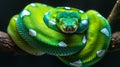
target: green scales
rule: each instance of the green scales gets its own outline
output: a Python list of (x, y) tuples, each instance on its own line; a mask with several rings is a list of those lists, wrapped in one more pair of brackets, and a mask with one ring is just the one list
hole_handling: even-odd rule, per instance
[(101, 59), (103, 57), (107, 50), (109, 45), (111, 33), (110, 26), (107, 20), (95, 10), (89, 10), (86, 12), (82, 12), (84, 11), (75, 8), (67, 7), (59, 7), (53, 8), (55, 7), (45, 5), (45, 4), (36, 3), (32, 3), (28, 5), (17, 15), (13, 16), (9, 24), (8, 28), (8, 32), (11, 37), (18, 47), (31, 54), (36, 55), (41, 55), (45, 53), (56, 56), (63, 62), (68, 65), (76, 67), (86, 67), (91, 65), (95, 63)]

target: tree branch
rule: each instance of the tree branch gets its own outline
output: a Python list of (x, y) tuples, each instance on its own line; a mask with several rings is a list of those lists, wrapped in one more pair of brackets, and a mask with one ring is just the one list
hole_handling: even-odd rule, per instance
[(120, 21), (120, 0), (117, 0), (109, 16), (108, 15), (108, 20), (111, 24), (116, 22), (119, 21)]
[(7, 33), (0, 31), (0, 53), (8, 53), (12, 55), (27, 55), (29, 54), (25, 52), (16, 46), (16, 45), (12, 40)]
[[(8, 53), (12, 55), (29, 55), (29, 54), (23, 51), (19, 48), (18, 48), (14, 42), (12, 40), (7, 33), (0, 31), (0, 53)], [(120, 51), (120, 35), (119, 37), (120, 33), (120, 32), (116, 32), (112, 34), (111, 39), (109, 50), (108, 52)], [(110, 23), (110, 24), (114, 23), (118, 21), (120, 21), (120, 0), (117, 0), (116, 4), (115, 5), (108, 18), (108, 20)]]
[(120, 32), (116, 32), (112, 34), (111, 39), (110, 46), (109, 47), (109, 51), (107, 52), (111, 52), (120, 51)]
[[(117, 0), (109, 16), (107, 17), (109, 18), (107, 18), (111, 25), (111, 26), (115, 25), (112, 23), (118, 23), (116, 22), (120, 21), (120, 0)], [(109, 50), (108, 52), (111, 52), (120, 51), (120, 31), (118, 32), (116, 32), (112, 34), (111, 39)], [(113, 30), (114, 30), (114, 29), (113, 28)]]

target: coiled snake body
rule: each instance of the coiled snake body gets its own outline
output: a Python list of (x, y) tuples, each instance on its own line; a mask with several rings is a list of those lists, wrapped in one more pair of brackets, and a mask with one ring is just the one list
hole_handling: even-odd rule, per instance
[(32, 3), (27, 6), (17, 15), (13, 16), (13, 17), (10, 21), (8, 28), (8, 32), (11, 37), (18, 47), (31, 54), (36, 55), (41, 55), (45, 53), (57, 56), (61, 61), (70, 66), (79, 67), (86, 67), (91, 65), (95, 63), (101, 59), (104, 55), (108, 48), (110, 39), (111, 32), (109, 23), (108, 22), (105, 18), (96, 11), (94, 10), (90, 10), (86, 12), (84, 12), (81, 10), (75, 8), (67, 7), (59, 7), (53, 8), (55, 7), (48, 6), (44, 4), (36, 3)]

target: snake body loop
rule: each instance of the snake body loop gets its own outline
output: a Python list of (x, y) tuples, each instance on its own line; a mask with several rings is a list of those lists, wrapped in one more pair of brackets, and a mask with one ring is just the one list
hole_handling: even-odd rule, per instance
[(17, 15), (13, 16), (9, 23), (7, 31), (13, 40), (17, 45), (18, 47), (31, 54), (36, 55), (41, 55), (45, 53), (57, 56), (61, 61), (70, 66), (79, 67), (87, 67), (92, 65), (98, 61), (103, 57), (107, 50), (109, 45), (111, 33), (110, 26), (107, 20), (95, 10), (89, 10), (86, 12), (83, 11), (75, 8), (67, 7), (56, 7), (56, 8), (42, 4), (38, 3), (32, 3), (28, 5)]

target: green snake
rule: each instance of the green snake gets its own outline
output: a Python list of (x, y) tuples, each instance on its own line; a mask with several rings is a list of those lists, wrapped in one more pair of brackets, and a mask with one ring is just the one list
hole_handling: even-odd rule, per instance
[(39, 56), (44, 54), (45, 53), (57, 56), (61, 61), (70, 66), (77, 67), (87, 67), (92, 65), (99, 61), (104, 55), (108, 49), (110, 40), (111, 32), (110, 26), (107, 20), (100, 14), (97, 11), (93, 10), (89, 10), (86, 12), (83, 11), (75, 8), (69, 7), (58, 7), (54, 8), (54, 7), (39, 3), (32, 3), (28, 5), (20, 12), (20, 13), (12, 17), (8, 26), (8, 30), (7, 28), (8, 33), (11, 37), (18, 47), (27, 52), (33, 55), (37, 55)]

